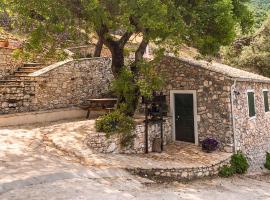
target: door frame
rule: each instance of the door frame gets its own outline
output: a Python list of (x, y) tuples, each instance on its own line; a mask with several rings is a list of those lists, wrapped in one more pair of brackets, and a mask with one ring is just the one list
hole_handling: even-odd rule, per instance
[(198, 124), (197, 107), (197, 94), (196, 90), (170, 90), (170, 111), (172, 115), (173, 123), (173, 132), (172, 130), (173, 141), (177, 142), (176, 141), (176, 133), (175, 128), (176, 130), (175, 121), (175, 94), (193, 94), (193, 99), (194, 123), (194, 129), (195, 145), (197, 145), (199, 144), (198, 133)]

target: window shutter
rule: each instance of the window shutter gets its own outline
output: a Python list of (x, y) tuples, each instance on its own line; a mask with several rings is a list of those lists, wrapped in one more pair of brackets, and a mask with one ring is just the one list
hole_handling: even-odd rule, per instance
[(268, 112), (269, 110), (269, 102), (268, 95), (268, 91), (263, 91), (264, 98), (265, 112)]
[(255, 106), (255, 101), (254, 92), (248, 92), (248, 103), (249, 113), (249, 117), (252, 117), (256, 115)]

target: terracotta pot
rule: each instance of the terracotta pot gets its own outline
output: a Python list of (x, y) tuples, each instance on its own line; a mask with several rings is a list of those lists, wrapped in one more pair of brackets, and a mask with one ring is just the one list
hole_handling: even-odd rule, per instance
[(0, 47), (8, 47), (9, 45), (9, 41), (7, 40), (0, 40)]

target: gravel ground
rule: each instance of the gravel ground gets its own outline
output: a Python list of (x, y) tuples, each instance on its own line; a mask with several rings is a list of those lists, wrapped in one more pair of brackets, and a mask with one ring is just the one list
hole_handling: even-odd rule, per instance
[[(80, 164), (73, 158), (68, 157), (55, 150), (52, 145), (43, 141), (43, 131), (36, 131), (43, 127), (30, 127), (26, 127), (0, 128), (0, 200), (46, 200), (50, 199), (61, 200), (75, 200), (79, 199), (88, 200), (120, 200), (124, 199), (159, 200), (165, 199), (172, 200), (176, 199), (209, 200), (238, 199), (253, 200), (261, 199), (264, 200), (270, 200), (270, 174), (252, 176), (238, 176), (227, 179), (216, 178), (199, 180), (186, 183), (156, 183), (147, 179), (133, 176), (118, 168), (108, 167), (94, 167), (84, 166)], [(46, 129), (51, 127), (47, 124)]]

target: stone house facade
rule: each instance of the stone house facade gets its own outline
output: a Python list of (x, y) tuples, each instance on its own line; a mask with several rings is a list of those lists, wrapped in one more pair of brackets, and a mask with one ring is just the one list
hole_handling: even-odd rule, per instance
[(204, 139), (208, 137), (214, 138), (219, 141), (221, 150), (228, 152), (235, 152), (239, 149), (246, 154), (252, 169), (261, 168), (265, 160), (266, 152), (270, 152), (270, 121), (269, 102), (270, 96), (268, 90), (270, 90), (270, 79), (256, 74), (251, 73), (225, 65), (220, 64), (181, 58), (164, 57), (157, 68), (165, 78), (166, 84), (163, 92), (168, 96), (167, 100), (169, 105), (173, 123), (173, 135), (174, 141), (192, 142), (198, 144)]

